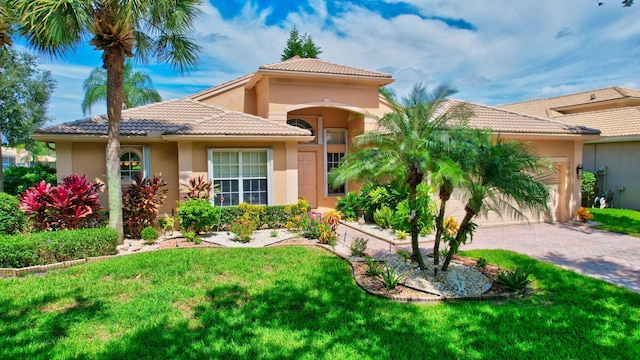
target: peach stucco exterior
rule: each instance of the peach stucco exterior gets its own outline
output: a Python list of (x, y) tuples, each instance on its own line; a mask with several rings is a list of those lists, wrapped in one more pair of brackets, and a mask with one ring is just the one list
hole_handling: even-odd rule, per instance
[[(121, 136), (121, 150), (145, 148), (148, 155), (145, 176), (161, 176), (168, 184), (168, 192), (165, 204), (160, 210), (161, 214), (173, 216), (188, 181), (199, 176), (212, 177), (210, 156), (215, 149), (259, 149), (268, 151), (270, 164), (268, 205), (285, 205), (295, 203), (300, 195), (307, 198), (313, 207), (322, 210), (335, 207), (337, 198), (350, 190), (357, 190), (358, 184), (351, 183), (338, 191), (328, 186), (327, 177), (330, 162), (336, 163), (341, 155), (348, 152), (352, 145), (354, 137), (377, 127), (376, 119), (391, 110), (379, 93), (380, 88), (394, 81), (391, 77), (376, 72), (351, 74), (335, 73), (309, 73), (302, 71), (282, 71), (266, 66), (255, 72), (185, 98), (187, 104), (198, 103), (269, 120), (281, 127), (288, 123), (300, 122), (309, 127), (300, 136), (255, 136), (232, 134), (203, 135), (199, 133), (154, 133), (150, 131), (143, 136)], [(567, 221), (580, 204), (580, 184), (576, 176), (576, 164), (581, 164), (584, 136), (568, 133), (537, 133), (497, 131), (503, 139), (532, 142), (542, 155), (548, 157), (557, 169), (550, 217), (538, 219), (548, 221)], [(75, 172), (102, 183), (106, 183), (106, 135), (44, 134), (33, 136), (38, 140), (55, 143), (57, 154), (57, 169), (59, 180)], [(462, 216), (463, 206), (460, 201), (453, 200), (450, 206), (453, 215)], [(482, 223), (503, 223), (513, 221), (492, 216), (477, 222)], [(106, 192), (101, 198), (106, 208)], [(538, 221), (534, 216), (528, 215), (529, 220)]]

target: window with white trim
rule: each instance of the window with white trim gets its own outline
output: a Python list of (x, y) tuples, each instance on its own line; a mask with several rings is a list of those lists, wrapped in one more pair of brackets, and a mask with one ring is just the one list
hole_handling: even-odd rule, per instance
[(346, 129), (325, 129), (324, 134), (325, 144), (324, 142), (325, 156), (325, 184), (326, 182), (325, 192), (327, 196), (333, 196), (344, 195), (346, 192), (346, 187), (344, 184), (338, 187), (332, 187), (328, 179), (328, 175), (332, 168), (338, 167), (347, 150), (347, 139), (348, 137)]
[(270, 205), (270, 189), (272, 181), (272, 168), (271, 151), (267, 149), (256, 150), (252, 149), (209, 149), (209, 168), (210, 176), (219, 193), (214, 200), (216, 205), (227, 206), (233, 206), (242, 203), (265, 205)]

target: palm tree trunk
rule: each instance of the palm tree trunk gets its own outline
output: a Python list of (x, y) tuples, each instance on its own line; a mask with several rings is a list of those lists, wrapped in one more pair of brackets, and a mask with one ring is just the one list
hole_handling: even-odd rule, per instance
[(411, 233), (413, 258), (418, 264), (421, 270), (425, 268), (425, 264), (423, 259), (419, 248), (418, 235), (419, 235), (418, 222), (419, 215), (418, 214), (418, 209), (416, 209), (417, 197), (417, 184), (411, 181), (410, 185), (409, 198), (409, 208), (410, 214), (409, 214), (411, 221), (410, 231)]
[[(436, 267), (439, 263), (439, 249), (443, 232), (444, 232), (444, 219), (446, 207), (446, 204), (450, 197), (450, 193), (446, 189), (444, 183), (440, 188), (439, 195), (441, 202), (439, 211), (438, 215), (435, 220), (436, 224), (436, 231), (434, 247), (433, 251), (434, 257), (434, 264)], [(435, 271), (437, 272), (437, 267)]]
[(109, 226), (118, 232), (120, 241), (124, 239), (122, 212), (122, 195), (120, 169), (120, 122), (123, 102), (124, 54), (118, 51), (105, 50), (105, 64), (107, 71), (107, 99), (108, 121), (107, 168), (107, 180), (109, 215)]
[(462, 237), (466, 235), (469, 230), (471, 220), (476, 214), (468, 205), (465, 208), (466, 213), (463, 219), (458, 232), (455, 239), (451, 240), (450, 248), (448, 252), (444, 264), (443, 262), (442, 271), (447, 271), (449, 265), (451, 261), (453, 256), (457, 251), (462, 240)]

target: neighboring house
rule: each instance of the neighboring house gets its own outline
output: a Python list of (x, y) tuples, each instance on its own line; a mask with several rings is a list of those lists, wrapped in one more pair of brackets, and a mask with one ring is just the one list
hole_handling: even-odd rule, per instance
[[(242, 202), (270, 205), (294, 204), (299, 196), (306, 197), (314, 208), (325, 209), (334, 207), (337, 198), (350, 190), (357, 189), (357, 183), (335, 188), (327, 183), (327, 173), (336, 166), (352, 144), (355, 136), (378, 126), (375, 118), (390, 110), (379, 94), (379, 88), (394, 82), (391, 75), (313, 59), (295, 58), (281, 62), (262, 66), (255, 72), (184, 98), (123, 110), (121, 125), (121, 175), (126, 184), (135, 173), (162, 176), (169, 184), (168, 199), (162, 213), (174, 214), (177, 203), (182, 197), (181, 191), (191, 178), (204, 175), (219, 186), (224, 203), (217, 196), (216, 205), (236, 205)], [(573, 164), (582, 163), (582, 141), (598, 138), (598, 131), (475, 104), (470, 104), (477, 113), (470, 121), (471, 126), (492, 128), (504, 138), (535, 142), (542, 154), (551, 158), (559, 169), (552, 207), (552, 220), (566, 220), (579, 205), (580, 185), (576, 178)], [(56, 144), (59, 178), (76, 172), (105, 183), (107, 126), (107, 116), (99, 116), (39, 129), (32, 138)], [(501, 222), (496, 217), (489, 222)]]
[(596, 174), (600, 191), (610, 191), (613, 197), (612, 206), (640, 210), (640, 149), (640, 90), (617, 87), (606, 88), (551, 98), (528, 101), (499, 106), (504, 109), (545, 117), (558, 121), (599, 129), (602, 136), (598, 139), (585, 141), (582, 164), (584, 171), (589, 171)]
[[(2, 147), (2, 166), (4, 170), (11, 166), (16, 166), (29, 167), (34, 161), (32, 154), (28, 150), (6, 147)], [(55, 157), (41, 155), (43, 156), (36, 156), (35, 162), (55, 167)]]

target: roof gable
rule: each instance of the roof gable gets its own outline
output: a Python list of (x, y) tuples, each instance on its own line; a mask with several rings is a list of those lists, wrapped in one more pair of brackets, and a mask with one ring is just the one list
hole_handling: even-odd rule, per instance
[(259, 70), (272, 70), (295, 73), (307, 73), (331, 75), (341, 75), (390, 79), (393, 77), (390, 74), (374, 71), (364, 69), (325, 61), (319, 59), (307, 58), (300, 58), (299, 56), (295, 56), (287, 60), (281, 62), (270, 64), (260, 66)]

